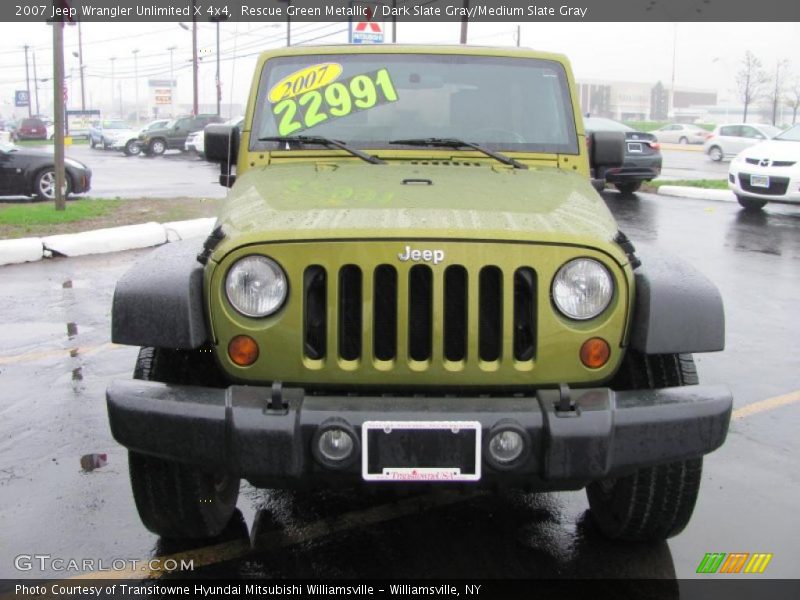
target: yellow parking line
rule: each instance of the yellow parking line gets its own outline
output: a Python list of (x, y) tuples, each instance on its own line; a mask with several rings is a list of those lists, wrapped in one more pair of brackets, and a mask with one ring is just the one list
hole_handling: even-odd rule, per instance
[(759, 401), (745, 406), (735, 410), (732, 414), (732, 418), (737, 420), (746, 417), (766, 411), (772, 410), (795, 403), (800, 402), (800, 390), (783, 395)]
[(166, 572), (155, 569), (150, 569), (150, 565), (157, 561), (162, 565), (169, 565), (172, 560), (179, 564), (183, 561), (192, 560), (195, 569), (243, 557), (250, 554), (303, 543), (367, 525), (380, 523), (419, 513), (425, 510), (470, 500), (486, 494), (478, 491), (470, 493), (447, 492), (422, 496), (387, 504), (380, 505), (363, 510), (350, 512), (328, 519), (322, 519), (297, 529), (268, 531), (256, 537), (254, 545), (243, 539), (138, 561), (141, 567), (117, 571), (90, 572), (69, 578), (69, 580), (114, 579), (158, 579)]
[(4, 356), (0, 356), (0, 365), (24, 362), (34, 362), (54, 357), (58, 357), (66, 355), (85, 355), (106, 349), (115, 349), (125, 347), (122, 345), (108, 342), (94, 346), (90, 346), (67, 348), (62, 348), (39, 352), (18, 355)]

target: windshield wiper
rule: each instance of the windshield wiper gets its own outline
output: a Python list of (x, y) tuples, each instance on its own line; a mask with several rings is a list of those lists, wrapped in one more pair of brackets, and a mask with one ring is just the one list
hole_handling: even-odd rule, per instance
[(299, 135), (295, 136), (271, 136), (258, 138), (258, 141), (279, 142), (289, 144), (293, 143), (304, 144), (313, 144), (334, 147), (345, 151), (363, 160), (372, 164), (386, 164), (384, 161), (377, 157), (353, 148), (348, 147), (345, 143), (335, 140), (320, 136), (310, 136)]
[(464, 147), (473, 149), (500, 162), (514, 167), (518, 169), (528, 169), (528, 166), (510, 157), (495, 151), (489, 150), (479, 145), (454, 138), (414, 138), (410, 139), (401, 139), (389, 141), (389, 144), (402, 145), (444, 147), (448, 147), (457, 148)]

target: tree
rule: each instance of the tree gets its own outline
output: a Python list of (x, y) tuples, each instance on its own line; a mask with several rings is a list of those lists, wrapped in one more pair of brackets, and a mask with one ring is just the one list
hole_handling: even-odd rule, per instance
[(757, 100), (762, 97), (768, 78), (763, 69), (761, 61), (750, 51), (748, 50), (741, 62), (741, 66), (736, 76), (736, 84), (739, 97), (744, 106), (743, 117), (743, 122), (747, 121), (748, 108)]
[(777, 113), (779, 104), (784, 92), (784, 74), (789, 65), (789, 61), (786, 59), (780, 59), (776, 64), (773, 89), (771, 93), (771, 102), (772, 110), (771, 123), (775, 126), (777, 119)]
[(798, 110), (800, 109), (800, 75), (793, 82), (789, 88), (785, 97), (785, 105), (792, 109), (792, 125), (796, 124)]

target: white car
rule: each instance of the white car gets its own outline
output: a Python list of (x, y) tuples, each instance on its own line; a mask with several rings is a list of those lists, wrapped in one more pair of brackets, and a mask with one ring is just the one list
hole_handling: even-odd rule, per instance
[(771, 139), (781, 132), (780, 129), (771, 125), (741, 123), (737, 124), (718, 125), (704, 143), (704, 151), (713, 161), (718, 162), (726, 158), (730, 158), (735, 156), (745, 149), (765, 140)]
[(698, 144), (702, 144), (712, 133), (696, 125), (690, 124), (677, 124), (669, 124), (650, 132), (655, 135), (659, 143)]
[(736, 195), (739, 202), (745, 209), (756, 210), (761, 208), (769, 202), (800, 204), (800, 123), (769, 140), (750, 147), (738, 154), (730, 164), (728, 180), (728, 186)]
[[(196, 152), (200, 157), (204, 157), (204, 148), (205, 132), (204, 129), (189, 134), (184, 145), (185, 152)], [(232, 125), (236, 127), (240, 127), (245, 117), (239, 116), (229, 120), (224, 123), (226, 125)]]

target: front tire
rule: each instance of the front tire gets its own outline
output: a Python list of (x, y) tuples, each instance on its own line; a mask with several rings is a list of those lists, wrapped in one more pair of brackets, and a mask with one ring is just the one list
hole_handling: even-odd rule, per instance
[(737, 200), (740, 205), (746, 210), (751, 211), (761, 210), (767, 203), (767, 201), (754, 198), (745, 197), (737, 194)]
[(724, 154), (721, 148), (717, 146), (713, 146), (709, 149), (708, 154), (709, 158), (713, 161), (718, 162), (722, 161), (724, 157)]
[[(630, 541), (661, 541), (680, 533), (689, 522), (699, 493), (703, 458), (692, 459), (638, 469), (630, 475), (593, 482), (586, 488), (591, 514), (597, 527), (607, 538)], [(612, 389), (619, 390), (650, 389), (697, 384), (698, 380), (694, 363), (690, 355), (671, 354), (667, 355), (645, 355), (629, 350), (618, 373), (611, 384)]]
[[(39, 172), (34, 179), (33, 193), (41, 200), (55, 200), (55, 170), (46, 168)], [(65, 198), (71, 193), (72, 187), (69, 175), (65, 173), (65, 182), (63, 190), (63, 194)]]
[[(135, 502), (140, 518), (147, 529), (164, 538), (183, 538), (198, 539), (214, 537), (220, 534), (233, 516), (239, 491), (239, 478), (227, 473), (217, 473), (195, 466), (129, 451), (129, 474)], [(210, 354), (196, 351), (182, 351), (157, 348), (141, 348), (134, 372), (134, 378), (165, 383), (222, 386), (226, 385)]]
[(684, 137), (681, 137), (679, 140), (679, 144), (683, 145), (687, 145), (688, 143), (688, 138)]

